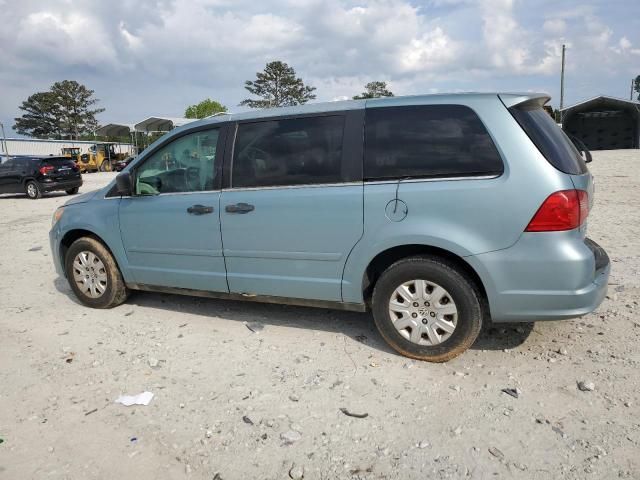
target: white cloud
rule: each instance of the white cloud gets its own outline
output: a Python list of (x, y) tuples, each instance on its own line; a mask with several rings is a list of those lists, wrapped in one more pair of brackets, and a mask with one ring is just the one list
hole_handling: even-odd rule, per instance
[(557, 35), (564, 33), (566, 29), (567, 25), (565, 20), (560, 18), (553, 18), (545, 21), (543, 25), (543, 30), (548, 33), (552, 34)]
[(636, 2), (618, 11), (614, 1), (605, 5), (596, 0), (566, 0), (560, 8), (554, 0), (540, 0), (535, 9), (522, 0), (429, 0), (419, 3), (415, 0), (221, 0), (112, 0), (103, 3), (80, 0), (34, 0), (6, 3), (0, 11), (0, 65), (0, 120), (16, 114), (20, 100), (60, 79), (74, 78), (95, 89), (107, 110), (102, 119), (120, 121), (153, 114), (181, 114), (185, 105), (209, 96), (233, 107), (247, 94), (242, 85), (270, 60), (281, 59), (293, 66), (299, 75), (317, 88), (318, 101), (352, 96), (361, 92), (368, 81), (387, 80), (396, 94), (436, 91), (545, 89), (556, 92), (562, 43), (568, 44), (568, 92), (579, 92), (578, 83), (587, 95), (616, 87), (612, 78), (639, 70), (640, 33), (631, 20), (640, 16), (640, 5)]
[(619, 45), (622, 50), (624, 50), (629, 49), (632, 45), (632, 44), (626, 37), (622, 37), (619, 42)]
[(458, 56), (460, 49), (457, 43), (447, 36), (441, 28), (437, 27), (432, 31), (424, 34), (419, 38), (414, 38), (406, 45), (401, 46), (395, 53), (394, 58), (397, 65), (400, 71), (405, 72), (426, 71), (441, 68), (454, 62)]
[(63, 64), (79, 65), (77, 64), (94, 65), (101, 64), (113, 66), (116, 61), (116, 52), (102, 24), (95, 18), (78, 13), (63, 14), (46, 11), (39, 11), (27, 15), (19, 24), (16, 43), (20, 52), (27, 55), (35, 54), (48, 57)]
[(543, 41), (543, 53), (537, 57), (533, 54), (529, 45), (533, 43), (528, 32), (520, 25), (515, 16), (513, 0), (484, 0), (483, 5), (483, 30), (484, 42), (490, 53), (490, 60), (495, 68), (502, 71), (511, 71), (518, 74), (549, 74), (555, 66), (558, 53), (556, 46), (551, 42)]

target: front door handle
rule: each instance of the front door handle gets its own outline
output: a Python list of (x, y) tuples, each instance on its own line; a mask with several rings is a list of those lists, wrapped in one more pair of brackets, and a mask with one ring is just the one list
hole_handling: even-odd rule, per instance
[(250, 204), (244, 203), (237, 203), (239, 204), (231, 205), (227, 205), (224, 210), (228, 213), (246, 214), (254, 210), (255, 206)]
[(200, 215), (213, 213), (214, 209), (212, 206), (207, 206), (196, 204), (186, 209), (189, 214)]

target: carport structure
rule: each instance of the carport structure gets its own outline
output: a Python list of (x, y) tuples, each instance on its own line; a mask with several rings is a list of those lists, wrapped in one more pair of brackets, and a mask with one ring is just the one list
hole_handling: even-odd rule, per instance
[(136, 134), (136, 139), (139, 132), (143, 135), (142, 140), (143, 147), (147, 146), (158, 136), (153, 134), (155, 134), (168, 132), (176, 128), (196, 120), (178, 117), (157, 117), (149, 117), (142, 121), (134, 125), (134, 130)]
[(138, 139), (133, 124), (117, 124), (111, 123), (101, 127), (97, 129), (95, 133), (97, 136), (108, 137), (129, 137), (131, 140), (131, 144), (135, 146), (135, 152), (137, 155), (138, 149)]
[(173, 129), (194, 121), (197, 119), (192, 119), (172, 117), (150, 117), (134, 125), (135, 131), (144, 133), (165, 132), (171, 131)]
[[(122, 137), (126, 136), (130, 137), (132, 142), (135, 146), (136, 152), (140, 150), (139, 146), (143, 148), (149, 143), (149, 135), (157, 133), (162, 133), (170, 131), (178, 127), (194, 121), (196, 119), (191, 119), (176, 117), (149, 117), (144, 120), (135, 124), (129, 124), (111, 123), (101, 127), (96, 130), (96, 135), (106, 137)], [(139, 134), (143, 135), (139, 140)]]
[(579, 139), (591, 150), (627, 149), (640, 148), (640, 103), (608, 96), (601, 95), (570, 106), (562, 109), (563, 122), (562, 127), (565, 132)]
[(97, 129), (95, 133), (98, 136), (103, 136), (118, 137), (129, 136), (134, 130), (134, 124), (115, 124), (111, 123)]

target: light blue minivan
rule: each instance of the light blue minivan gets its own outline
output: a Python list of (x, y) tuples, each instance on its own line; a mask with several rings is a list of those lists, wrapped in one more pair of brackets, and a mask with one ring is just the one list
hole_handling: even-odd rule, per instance
[(606, 252), (586, 236), (586, 218), (593, 201), (593, 181), (580, 152), (542, 108), (549, 98), (538, 94), (460, 94), (404, 97), (325, 103), (215, 116), (174, 130), (150, 146), (105, 188), (76, 197), (55, 212), (49, 239), (55, 264), (81, 302), (93, 308), (109, 308), (123, 303), (131, 289), (365, 311), (371, 310), (380, 334), (397, 351), (409, 357), (436, 362), (451, 359), (473, 344), (484, 322), (521, 322), (578, 317), (594, 310), (606, 294), (610, 265)]

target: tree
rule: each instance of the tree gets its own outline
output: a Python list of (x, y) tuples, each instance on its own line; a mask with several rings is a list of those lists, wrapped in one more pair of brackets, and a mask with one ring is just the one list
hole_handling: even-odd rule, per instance
[(354, 100), (361, 99), (367, 99), (385, 97), (393, 97), (394, 95), (391, 91), (387, 89), (387, 84), (383, 81), (373, 81), (365, 84), (365, 92), (359, 95), (353, 97)]
[(305, 85), (301, 78), (296, 77), (295, 70), (284, 62), (278, 61), (267, 63), (263, 72), (256, 72), (256, 81), (245, 81), (245, 89), (252, 94), (262, 98), (261, 100), (251, 99), (245, 99), (239, 104), (248, 106), (252, 108), (264, 108), (304, 104), (308, 101), (316, 98), (314, 92), (317, 88)]
[(227, 112), (227, 107), (214, 100), (208, 98), (196, 104), (187, 107), (184, 114), (186, 118), (201, 119), (216, 114), (216, 113)]
[(51, 88), (51, 92), (55, 95), (57, 102), (60, 107), (60, 115), (62, 131), (63, 135), (73, 138), (76, 138), (83, 134), (93, 133), (98, 127), (98, 123), (95, 116), (106, 109), (100, 108), (91, 109), (99, 100), (93, 97), (94, 91), (75, 81), (69, 80), (65, 80), (61, 82), (56, 82)]
[(634, 80), (634, 91), (638, 93), (638, 95), (637, 100), (640, 101), (640, 75), (638, 75)]
[(59, 119), (59, 108), (51, 92), (38, 92), (28, 97), (19, 108), (25, 113), (19, 118), (14, 119), (16, 123), (13, 127), (18, 133), (38, 138), (48, 138), (50, 137), (61, 138), (61, 129)]
[(95, 116), (105, 110), (101, 108), (92, 108), (99, 100), (93, 97), (94, 91), (75, 81), (65, 80), (53, 84), (48, 92), (39, 92), (30, 96), (19, 108), (26, 113), (21, 117), (15, 119), (16, 123), (13, 128), (19, 133), (40, 138), (54, 137), (59, 139), (64, 138), (76, 139), (81, 136), (93, 133), (98, 125)]

